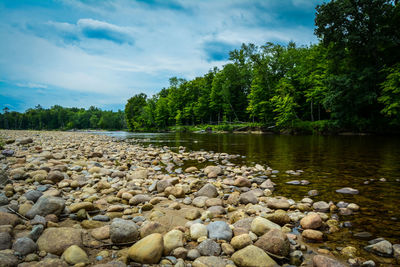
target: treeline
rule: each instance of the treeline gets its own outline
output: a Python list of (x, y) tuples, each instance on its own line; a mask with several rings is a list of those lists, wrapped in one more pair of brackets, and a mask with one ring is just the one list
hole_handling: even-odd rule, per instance
[(62, 130), (79, 129), (98, 129), (117, 130), (126, 129), (125, 116), (123, 111), (114, 112), (112, 111), (104, 111), (93, 106), (88, 109), (78, 108), (67, 108), (56, 105), (46, 110), (39, 105), (34, 108), (26, 110), (23, 114), (15, 111), (10, 112), (8, 108), (3, 108), (3, 114), (0, 114), (0, 128), (7, 129), (24, 129), (47, 130), (64, 129)]
[(220, 69), (215, 68), (204, 75), (189, 81), (175, 77), (170, 79), (170, 85), (149, 99), (144, 93), (136, 95), (129, 99), (125, 109), (127, 124), (131, 131), (138, 131), (164, 129), (170, 126), (240, 122), (253, 122), (282, 129), (330, 132), (342, 130), (383, 132), (398, 131), (400, 124), (400, 28), (400, 6), (397, 1), (383, 0), (335, 0), (316, 7), (315, 32), (320, 41), (317, 45), (299, 46), (292, 42), (286, 45), (267, 43), (260, 47), (250, 44), (243, 44), (241, 48), (230, 52), (229, 62)]

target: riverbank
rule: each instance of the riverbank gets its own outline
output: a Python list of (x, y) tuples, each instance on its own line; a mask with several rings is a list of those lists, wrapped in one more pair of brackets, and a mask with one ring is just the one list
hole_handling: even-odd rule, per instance
[[(210, 124), (191, 125), (181, 126), (170, 126), (165, 131), (174, 132), (210, 133), (226, 133), (269, 134), (299, 135), (359, 135), (382, 134), (392, 135), (393, 134), (397, 134), (397, 132), (381, 132), (377, 130), (368, 132), (361, 132), (339, 127), (338, 122), (330, 120), (323, 120), (319, 121), (296, 121), (289, 126), (282, 126), (268, 125), (260, 123), (232, 123)], [(147, 129), (151, 132), (158, 132), (154, 129)]]
[[(2, 167), (7, 167), (7, 173), (1, 177), (7, 184), (2, 187), (0, 222), (2, 226), (4, 250), (0, 251), (0, 262), (10, 266), (23, 262), (22, 266), (41, 266), (45, 263), (71, 264), (83, 263), (92, 265), (113, 262), (118, 266), (141, 264), (141, 263), (204, 266), (248, 266), (269, 263), (262, 266), (282, 265), (286, 264), (323, 266), (327, 262), (335, 262), (340, 266), (344, 261), (372, 266), (368, 258), (360, 258), (355, 247), (341, 245), (341, 249), (330, 250), (322, 248), (325, 241), (330, 239), (330, 234), (343, 232), (344, 223), (340, 218), (342, 213), (357, 213), (359, 208), (356, 203), (329, 203), (325, 201), (313, 201), (313, 195), (297, 201), (274, 194), (276, 171), (264, 165), (239, 165), (232, 163), (239, 155), (201, 151), (187, 151), (181, 146), (175, 153), (168, 147), (148, 147), (122, 142), (107, 136), (86, 133), (64, 132), (0, 131), (0, 135), (7, 141), (1, 157)], [(396, 249), (381, 259), (374, 254), (389, 242), (378, 240), (370, 249), (373, 260), (395, 264)], [(298, 176), (302, 171), (295, 171)]]

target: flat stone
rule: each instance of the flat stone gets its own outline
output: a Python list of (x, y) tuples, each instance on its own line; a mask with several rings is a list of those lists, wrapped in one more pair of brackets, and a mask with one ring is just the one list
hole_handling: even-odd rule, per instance
[(319, 255), (317, 255), (313, 257), (313, 265), (316, 267), (344, 267), (347, 266), (343, 264), (338, 261), (327, 256)]
[(193, 167), (189, 167), (185, 169), (185, 172), (188, 173), (193, 173), (197, 171), (198, 171), (197, 167), (191, 166)]
[(97, 221), (106, 222), (110, 221), (110, 217), (106, 215), (104, 215), (98, 214), (100, 215), (96, 215), (92, 217), (92, 220)]
[(216, 206), (222, 206), (223, 204), (223, 203), (222, 199), (216, 198), (208, 198), (205, 203), (206, 208), (207, 207)]
[(199, 257), (194, 261), (192, 266), (195, 267), (223, 267), (227, 266), (226, 262), (221, 258), (220, 257), (212, 256), (201, 256), (203, 257)]
[(21, 145), (30, 144), (28, 143), (33, 143), (33, 139), (29, 137), (27, 138), (17, 139), (16, 142), (17, 144)]
[(239, 250), (232, 255), (232, 259), (237, 266), (250, 267), (273, 267), (280, 266), (261, 249), (253, 245), (250, 245), (240, 250)]
[(57, 228), (47, 228), (39, 238), (37, 242), (39, 250), (42, 251), (42, 250), (52, 254), (61, 255), (66, 249), (72, 245), (82, 246), (82, 230), (78, 229), (66, 227), (59, 227)]
[(288, 200), (285, 198), (271, 198), (267, 200), (267, 204), (268, 208), (277, 209), (281, 209), (286, 210), (290, 208), (290, 204)]
[(348, 187), (344, 187), (346, 188), (342, 188), (335, 191), (338, 193), (345, 194), (358, 194), (359, 192), (358, 190), (353, 188)]
[(329, 211), (329, 204), (323, 201), (317, 201), (319, 202), (315, 202), (313, 205), (314, 210), (320, 212), (325, 212)]
[(260, 236), (272, 229), (276, 229), (281, 230), (281, 227), (278, 225), (272, 222), (267, 219), (260, 217), (256, 217), (251, 223), (251, 231), (257, 235)]
[(151, 200), (151, 197), (147, 195), (141, 194), (139, 194), (134, 196), (129, 200), (129, 204), (134, 205), (136, 205), (148, 202)]
[(147, 179), (148, 175), (148, 171), (146, 170), (137, 170), (132, 173), (133, 174), (128, 175), (128, 177), (127, 178), (131, 180), (138, 179), (142, 180), (143, 179)]
[(98, 228), (104, 226), (104, 222), (100, 221), (90, 220), (85, 220), (81, 222), (81, 226), (86, 229), (91, 229)]
[(389, 241), (385, 240), (381, 241), (371, 245), (365, 247), (366, 250), (374, 253), (380, 256), (386, 257), (390, 257), (393, 253), (393, 249), (392, 245)]
[(355, 233), (354, 236), (360, 238), (367, 239), (373, 236), (372, 235), (372, 234), (368, 232), (358, 232), (360, 233)]
[(307, 239), (307, 240), (319, 242), (323, 241), (323, 233), (319, 231), (315, 230), (307, 229), (302, 232), (302, 237)]
[(302, 183), (298, 180), (294, 180), (286, 182), (286, 184), (291, 185), (299, 185)]
[(30, 218), (34, 218), (36, 215), (45, 216), (51, 214), (60, 215), (63, 210), (65, 206), (65, 200), (59, 197), (45, 196), (41, 196), (38, 200), (27, 213), (26, 217)]
[(82, 209), (87, 210), (85, 211), (90, 211), (94, 209), (94, 207), (93, 203), (89, 202), (80, 202), (78, 203), (74, 203), (72, 204), (68, 207), (71, 212), (73, 213), (78, 211)]
[(251, 181), (248, 179), (244, 177), (238, 177), (234, 182), (234, 186), (241, 187), (251, 187)]

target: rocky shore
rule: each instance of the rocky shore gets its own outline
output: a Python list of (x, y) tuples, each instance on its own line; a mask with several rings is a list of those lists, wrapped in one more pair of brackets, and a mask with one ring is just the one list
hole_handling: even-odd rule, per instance
[[(341, 231), (340, 215), (358, 212), (359, 207), (356, 203), (313, 201), (313, 192), (299, 201), (275, 194), (274, 171), (266, 165), (243, 166), (233, 163), (239, 155), (201, 151), (186, 151), (183, 146), (176, 151), (166, 147), (146, 147), (117, 140), (107, 136), (85, 133), (67, 132), (0, 131), (0, 136), (6, 143), (0, 159), (0, 266), (98, 266), (183, 266), (268, 266), (378, 266), (376, 262), (358, 256), (356, 247), (348, 246), (332, 251), (315, 245), (321, 244), (333, 233)], [(394, 266), (400, 257), (400, 245), (391, 243), (383, 239), (374, 239), (366, 249), (372, 254), (389, 259), (387, 264)], [(351, 188), (343, 188), (343, 193), (357, 193)], [(291, 182), (302, 184), (308, 181), (296, 181)]]

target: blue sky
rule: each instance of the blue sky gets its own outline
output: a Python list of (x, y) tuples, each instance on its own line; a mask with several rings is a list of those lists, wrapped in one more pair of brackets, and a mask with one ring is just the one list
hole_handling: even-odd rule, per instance
[(190, 79), (202, 75), (215, 66), (220, 67), (225, 64), (230, 50), (237, 48), (243, 43), (253, 43), (259, 46), (269, 41), (285, 44), (291, 40), (304, 46), (318, 41), (313, 34), (315, 6), (323, 2), (320, 0), (171, 0), (80, 0), (0, 0), (0, 106), (2, 110), (6, 105), (11, 110), (22, 111), (40, 104), (46, 108), (56, 104), (68, 107), (88, 107), (92, 105), (105, 109), (122, 110), (128, 98), (142, 92), (151, 95), (168, 86), (170, 77), (176, 76), (181, 78)]

